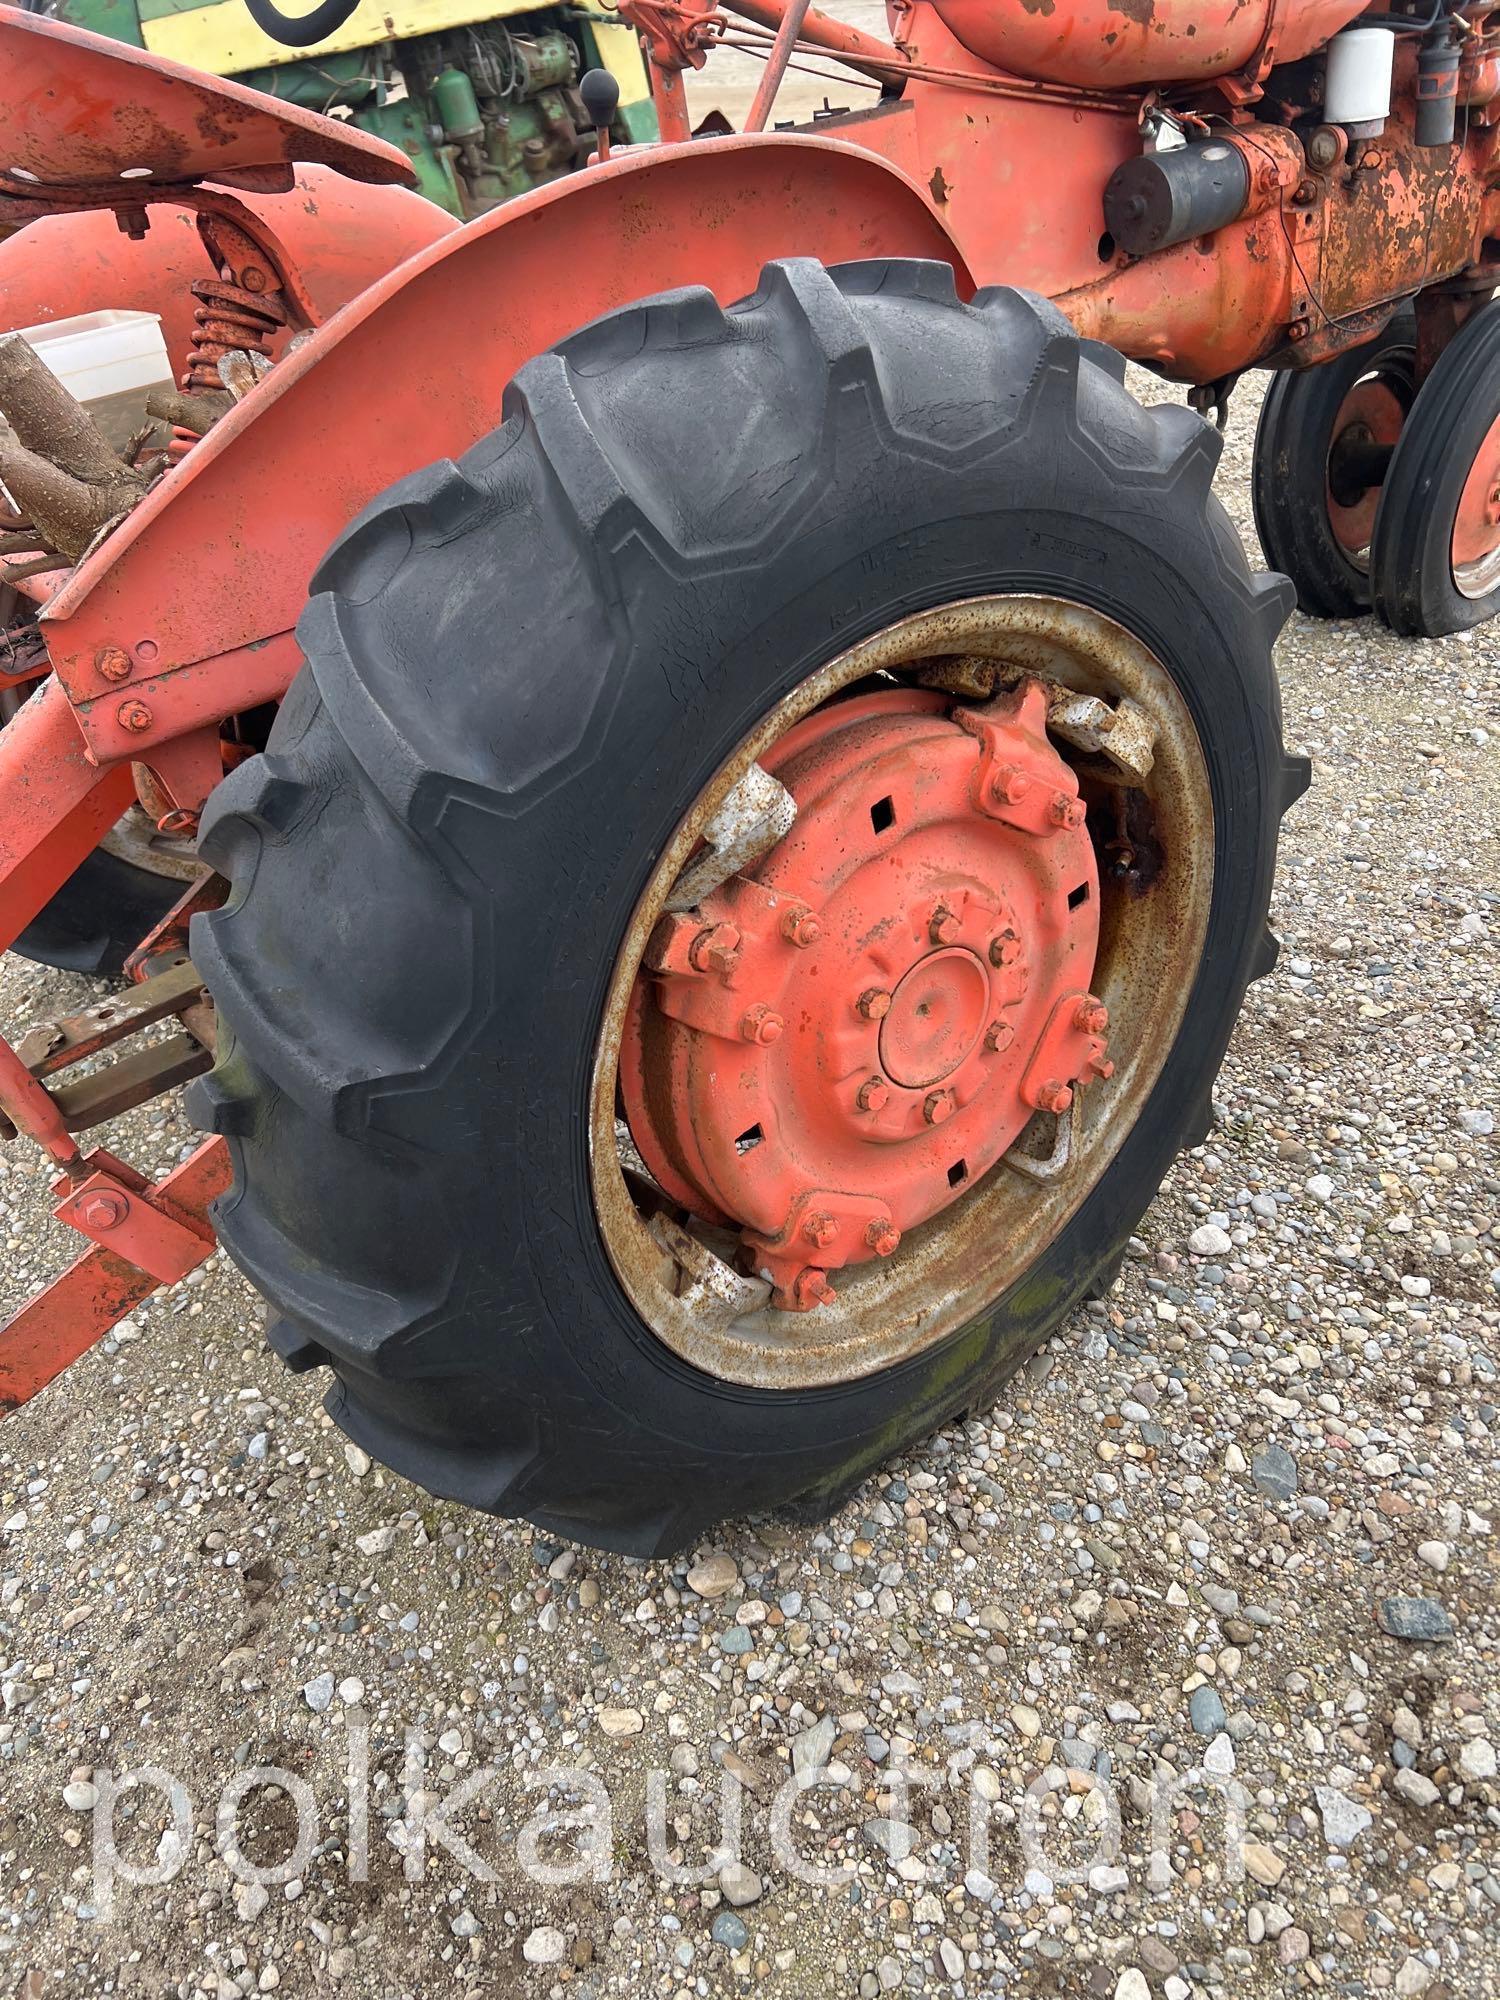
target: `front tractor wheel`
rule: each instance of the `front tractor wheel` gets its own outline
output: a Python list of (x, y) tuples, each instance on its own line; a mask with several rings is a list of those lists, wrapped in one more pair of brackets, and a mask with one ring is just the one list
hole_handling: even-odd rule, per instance
[(994, 1392), (1088, 1288), (1107, 1274), (1177, 1150), (1205, 1136), (1212, 1084), (1248, 982), (1275, 956), (1265, 925), (1280, 814), (1306, 781), (1282, 747), (1271, 646), (1290, 599), (1280, 580), (1254, 580), (1210, 488), (1218, 438), (1184, 410), (1138, 406), (1108, 351), (1078, 341), (1052, 307), (1011, 290), (960, 303), (941, 265), (769, 266), (755, 295), (726, 312), (697, 290), (648, 301), (590, 326), (519, 374), (493, 437), (392, 489), (334, 548), (301, 629), (309, 660), (261, 757), (220, 787), (202, 847), (234, 884), (230, 905), (195, 924), (194, 950), (226, 1023), (204, 1109), (232, 1146), (237, 1180), (218, 1217), (226, 1244), (273, 1305), (272, 1343), (291, 1365), (332, 1367), (331, 1412), (361, 1445), (436, 1492), (632, 1553), (678, 1549), (726, 1513), (830, 1506), (888, 1455)]

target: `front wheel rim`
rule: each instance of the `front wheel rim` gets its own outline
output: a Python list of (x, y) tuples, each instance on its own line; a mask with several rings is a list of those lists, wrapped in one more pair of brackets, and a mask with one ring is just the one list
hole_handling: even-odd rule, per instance
[[(921, 1353), (979, 1316), (1034, 1263), (1101, 1179), (1136, 1124), (1179, 1032), (1206, 938), (1213, 877), (1214, 825), (1207, 766), (1186, 702), (1155, 653), (1113, 620), (1067, 600), (1019, 595), (968, 599), (902, 620), (839, 656), (793, 690), (736, 749), (680, 822), (640, 900), (613, 970), (595, 1057), (590, 1106), (590, 1164), (596, 1215), (611, 1266), (643, 1322), (673, 1353), (713, 1377), (763, 1389), (802, 1390), (863, 1378)], [(689, 864), (700, 866), (703, 829), (755, 765), (763, 769), (793, 730), (811, 728), (873, 675), (897, 691), (921, 679), (968, 687), (965, 710), (988, 676), (1012, 703), (1046, 689), (1048, 741), (1082, 782), (1097, 859), (1098, 943), (1088, 995), (1108, 1010), (1112, 1077), (1099, 1078), (1039, 1109), (1004, 1158), (892, 1245), (832, 1273), (832, 1296), (797, 1294), (798, 1311), (772, 1307), (765, 1278), (735, 1270), (734, 1216), (692, 1221), (695, 1187), (672, 1182), (653, 1140), (620, 1119), (621, 1052), (662, 975), (641, 973), (649, 945), (660, 956), (661, 925)], [(959, 933), (932, 939), (933, 958), (958, 960), (981, 945)], [(906, 1039), (902, 1061), (935, 1062), (927, 1041)], [(815, 1231), (798, 1237), (810, 1271), (818, 1270)], [(1088, 726), (1112, 710), (1108, 736)]]
[(1500, 584), (1500, 417), (1496, 418), (1478, 449), (1461, 492), (1450, 544), (1450, 562), (1455, 589), (1470, 602), (1488, 597)]

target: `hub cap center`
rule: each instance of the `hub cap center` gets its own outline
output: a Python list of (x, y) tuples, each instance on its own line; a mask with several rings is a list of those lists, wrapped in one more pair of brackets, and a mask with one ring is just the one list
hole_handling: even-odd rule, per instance
[(896, 986), (878, 1038), (882, 1071), (896, 1084), (915, 1089), (933, 1085), (956, 1071), (974, 1050), (986, 1026), (991, 984), (983, 962), (972, 952), (960, 947), (934, 951), (911, 968)]

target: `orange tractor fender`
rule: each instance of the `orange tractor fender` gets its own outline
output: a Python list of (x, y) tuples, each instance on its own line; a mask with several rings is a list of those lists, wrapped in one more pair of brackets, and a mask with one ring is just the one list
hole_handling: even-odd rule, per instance
[[(961, 296), (974, 290), (960, 250), (915, 184), (893, 166), (852, 145), (801, 135), (755, 135), (623, 155), (524, 197), (432, 243), (363, 291), (276, 367), (64, 582), (42, 614), (49, 654), (94, 759), (150, 761), (153, 746), (283, 692), (299, 661), (293, 631), (316, 566), (338, 534), (370, 500), (412, 469), (461, 453), (500, 422), (504, 388), (524, 362), (595, 317), (642, 296), (688, 284), (705, 285), (722, 304), (750, 293), (768, 260), (801, 254), (830, 265), (874, 257), (936, 258), (952, 266)], [(102, 684), (95, 663), (103, 650), (128, 656), (130, 672)]]

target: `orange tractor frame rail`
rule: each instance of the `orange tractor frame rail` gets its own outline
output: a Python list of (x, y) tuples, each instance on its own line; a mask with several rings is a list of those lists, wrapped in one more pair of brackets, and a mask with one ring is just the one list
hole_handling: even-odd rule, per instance
[[(800, 0), (618, 0), (648, 51), (665, 144), (611, 155), (460, 230), (405, 191), (413, 176), (403, 155), (352, 130), (79, 31), (7, 9), (0, 23), (0, 310), (8, 327), (122, 303), (159, 312), (181, 373), (171, 451), (121, 506), (24, 436), (0, 558), (0, 581), (38, 606), (28, 641), (0, 656), (0, 689), (30, 694), (0, 733), (0, 948), (11, 943), (136, 800), (166, 838), (188, 839), (236, 747), (229, 720), (278, 701), (300, 665), (295, 624), (324, 551), (368, 502), (412, 469), (462, 453), (498, 421), (506, 386), (523, 363), (587, 321), (649, 293), (699, 284), (725, 305), (750, 292), (770, 259), (936, 258), (952, 266), (960, 297), (1000, 281), (1047, 293), (1080, 331), (1184, 384), (1206, 412), (1251, 365), (1302, 368), (1371, 340), (1406, 301), (1415, 301), (1418, 375), (1430, 369), (1498, 277), (1500, 49), (1484, 2), (1450, 10), (1453, 60), (1435, 70), (1420, 35), (1397, 36), (1392, 111), (1372, 136), (1351, 119), (1317, 123), (1318, 52), (1368, 11), (1356, 0), (1161, 0), (1144, 15), (1096, 0), (1036, 12), (964, 0), (893, 0), (889, 43), (834, 22)], [(0, 1331), (0, 1403), (22, 1403), (158, 1284), (179, 1279), (213, 1249), (206, 1208), (228, 1177), (222, 1140), (210, 1140), (159, 1184), (75, 1134), (208, 1063), (213, 1019), (185, 967), (187, 919), (223, 888), (204, 877), (129, 961), (136, 999), (0, 1052), (0, 1119), (55, 1160), (57, 1215), (91, 1241), (77, 1262)], [(721, 43), (768, 58), (747, 133), (692, 136), (681, 80)], [(821, 118), (814, 133), (762, 130), (789, 62), (830, 56), (878, 90), (869, 109)], [(1490, 465), (1476, 466), (1464, 544), (1476, 561), (1500, 542)], [(168, 1017), (185, 1031), (70, 1084), (68, 1070)], [(50, 495), (99, 504), (79, 547), (49, 522)], [(1423, 143), (1420, 106), (1437, 93), (1458, 122), (1447, 144)], [(1103, 1030), (1083, 992), (1069, 1000), (1068, 1035)], [(746, 1040), (746, 1065), (775, 1061), (766, 1036)]]

